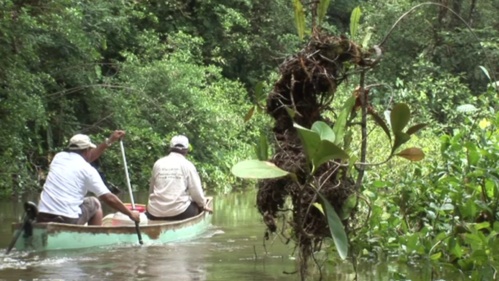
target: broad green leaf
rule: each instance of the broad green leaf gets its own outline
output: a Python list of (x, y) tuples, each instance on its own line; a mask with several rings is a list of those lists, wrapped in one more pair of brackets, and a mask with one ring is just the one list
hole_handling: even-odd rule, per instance
[(417, 132), (428, 125), (429, 124), (423, 123), (418, 123), (420, 124), (415, 124), (417, 125), (412, 126), (408, 129), (406, 133), (409, 135), (411, 135)]
[(391, 134), (389, 129), (387, 125), (384, 121), (378, 114), (374, 112), (370, 112), (370, 114), (373, 118), (373, 119), (382, 129), (388, 137), (391, 142)]
[(320, 25), (323, 21), (327, 12), (328, 8), (330, 4), (330, 0), (320, 0), (320, 4), (319, 2), (317, 13), (318, 13), (318, 19)]
[(315, 132), (306, 128), (303, 127), (295, 123), (294, 122), (294, 127), (296, 128), (301, 141), (302, 141), (303, 147), (305, 154), (307, 157), (307, 162), (309, 163), (313, 163), (313, 159), (315, 156), (319, 148), (321, 141), (319, 135)]
[(411, 137), (407, 134), (400, 131), (396, 132), (394, 132), (394, 144), (392, 148), (392, 155), (396, 150), (396, 149), (400, 147), (403, 144), (407, 142), (410, 138)]
[(413, 148), (408, 148), (394, 155), (396, 155), (412, 161), (419, 161), (423, 159), (424, 159), (425, 155), (423, 151), (419, 148)]
[(346, 125), (349, 116), (355, 103), (356, 98), (355, 96), (351, 96), (344, 104), (342, 109), (333, 127), (333, 131), (336, 139), (335, 139), (334, 143), (338, 145), (341, 145), (344, 139), (346, 129)]
[(343, 150), (339, 147), (337, 146), (333, 143), (327, 140), (322, 140), (320, 144), (319, 148), (315, 155), (312, 157), (313, 167), (314, 165), (314, 170), (317, 169), (321, 165), (331, 160), (335, 159), (339, 159), (343, 160), (349, 158), (349, 155)]
[(311, 130), (319, 134), (320, 139), (323, 140), (328, 140), (334, 143), (335, 139), (335, 134), (331, 128), (325, 122), (321, 121), (316, 121), (312, 126)]
[(300, 0), (294, 0), (294, 8), (295, 22), (298, 33), (300, 40), (303, 40), (305, 31), (305, 17), (304, 13), (303, 6)]
[(390, 114), (390, 120), (392, 131), (393, 133), (400, 132), (401, 132), (408, 123), (410, 118), (410, 110), (407, 104), (401, 103), (399, 103), (394, 105), (392, 110)]
[(326, 213), (329, 228), (334, 242), (339, 255), (342, 259), (346, 259), (348, 255), (348, 241), (347, 236), (342, 223), (339, 217), (333, 207), (323, 195), (317, 192), (321, 200), (322, 205)]
[(356, 33), (357, 33), (361, 15), (362, 15), (360, 7), (356, 7), (352, 12), (351, 14), (350, 21), (350, 34), (352, 38), (355, 37)]
[(274, 164), (270, 162), (257, 160), (245, 160), (236, 164), (232, 167), (231, 172), (237, 177), (251, 179), (266, 179), (283, 177), (289, 175), (290, 173), (281, 169)]
[(248, 112), (246, 114), (244, 118), (244, 122), (246, 122), (250, 120), (254, 114), (255, 108), (257, 106), (252, 106)]

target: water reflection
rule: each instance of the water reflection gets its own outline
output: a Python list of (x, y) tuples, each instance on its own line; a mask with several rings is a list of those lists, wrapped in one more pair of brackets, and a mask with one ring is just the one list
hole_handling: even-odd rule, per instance
[[(292, 256), (292, 245), (286, 244), (276, 237), (268, 241), (263, 241), (264, 225), (255, 207), (255, 192), (240, 194), (232, 194), (216, 197), (214, 201), (213, 227), (208, 233), (196, 240), (160, 245), (141, 246), (137, 245), (65, 251), (54, 251), (39, 253), (32, 253), (13, 251), (7, 257), (4, 251), (11, 239), (10, 223), (22, 219), (22, 202), (0, 201), (0, 280), (164, 280), (184, 281), (196, 280), (217, 281), (231, 280), (280, 281), (299, 280), (296, 270), (295, 260)], [(451, 270), (446, 276), (432, 277), (430, 264), (411, 267), (404, 264), (389, 263), (361, 263), (358, 268), (358, 281), (386, 281), (399, 280), (426, 281), (430, 280), (449, 281), (468, 280)], [(324, 280), (339, 281), (351, 281), (355, 275), (352, 265), (346, 262), (335, 266), (329, 265), (323, 272)], [(147, 200), (147, 194), (136, 194), (136, 202), (143, 203)], [(317, 280), (317, 274), (309, 280)], [(126, 195), (121, 199), (126, 201)]]

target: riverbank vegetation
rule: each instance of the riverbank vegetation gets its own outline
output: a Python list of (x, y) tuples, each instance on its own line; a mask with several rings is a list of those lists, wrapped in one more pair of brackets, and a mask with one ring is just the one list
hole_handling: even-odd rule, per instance
[[(146, 190), (152, 162), (165, 154), (169, 138), (181, 132), (190, 138), (193, 149), (191, 154), (206, 186), (211, 192), (229, 192), (245, 183), (230, 174), (230, 169), (241, 160), (255, 158), (255, 143), (260, 160), (270, 160), (279, 167), (300, 176), (290, 180), (259, 181), (258, 206), (271, 235), (282, 235), (306, 246), (300, 254), (315, 257), (317, 251), (325, 249), (332, 264), (338, 255), (355, 263), (393, 257), (402, 262), (427, 262), (435, 265), (430, 279), (435, 279), (443, 266), (451, 266), (474, 278), (495, 276), (499, 252), (495, 245), (498, 231), (499, 181), (496, 164), (499, 158), (497, 109), (499, 50), (499, 24), (496, 1), (438, 1), (432, 4), (412, 0), (396, 1), (357, 1), (335, 0), (306, 3), (298, 0), (244, 1), (211, 0), (207, 1), (8, 1), (0, 1), (0, 64), (0, 195), (9, 196), (40, 189), (52, 156), (66, 145), (68, 138), (76, 132), (90, 134), (97, 143), (115, 129), (127, 129), (125, 144), (132, 185), (139, 190)], [(111, 182), (125, 186), (119, 147), (113, 147), (103, 157), (102, 166)], [(326, 158), (301, 148), (302, 143), (315, 138), (317, 132), (320, 136), (318, 144), (333, 143)], [(285, 215), (289, 201), (299, 209), (291, 227), (274, 223)], [(347, 244), (336, 234), (330, 226), (331, 220), (340, 222), (346, 233)], [(351, 165), (345, 166), (334, 160), (349, 158)], [(328, 125), (333, 132), (348, 138), (331, 138)], [(317, 193), (323, 186), (331, 191), (326, 194)], [(330, 218), (331, 205), (337, 218)], [(302, 194), (304, 187), (315, 187)], [(392, 157), (397, 154), (408, 159)]]

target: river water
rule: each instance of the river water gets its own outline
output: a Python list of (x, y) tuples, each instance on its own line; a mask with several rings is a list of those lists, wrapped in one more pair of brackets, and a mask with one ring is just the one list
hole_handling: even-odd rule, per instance
[[(250, 280), (261, 281), (274, 280), (279, 281), (300, 280), (296, 273), (295, 260), (292, 255), (293, 246), (284, 244), (277, 236), (265, 242), (263, 238), (265, 228), (255, 207), (255, 191), (215, 196), (214, 204), (213, 225), (205, 235), (194, 240), (156, 246), (139, 246), (135, 245), (67, 251), (52, 251), (41, 253), (20, 252), (13, 250), (9, 255), (5, 255), (5, 250), (12, 238), (10, 226), (12, 222), (20, 221), (23, 215), (22, 200), (16, 203), (12, 200), (0, 201), (0, 280), (170, 280), (179, 281), (200, 280), (243, 281)], [(425, 281), (430, 280), (449, 281), (468, 280), (457, 274), (450, 274), (436, 279), (431, 277), (431, 269), (423, 266), (412, 268), (405, 265), (385, 263), (375, 264), (365, 263), (358, 267), (358, 281), (385, 281), (398, 280)], [(344, 281), (354, 280), (353, 267), (346, 262), (329, 268), (323, 280)], [(135, 201), (143, 204), (147, 199), (146, 194), (137, 194)], [(318, 280), (317, 275), (309, 280)]]

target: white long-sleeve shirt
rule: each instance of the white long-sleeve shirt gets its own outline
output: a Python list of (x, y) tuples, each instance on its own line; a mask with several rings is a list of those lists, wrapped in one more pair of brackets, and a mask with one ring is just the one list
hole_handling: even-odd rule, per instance
[(181, 154), (172, 152), (170, 154), (156, 161), (153, 167), (150, 183), (150, 194), (147, 209), (150, 214), (156, 217), (171, 217), (183, 213), (193, 201), (200, 207), (204, 207), (206, 201), (203, 192), (200, 178), (194, 165)]

